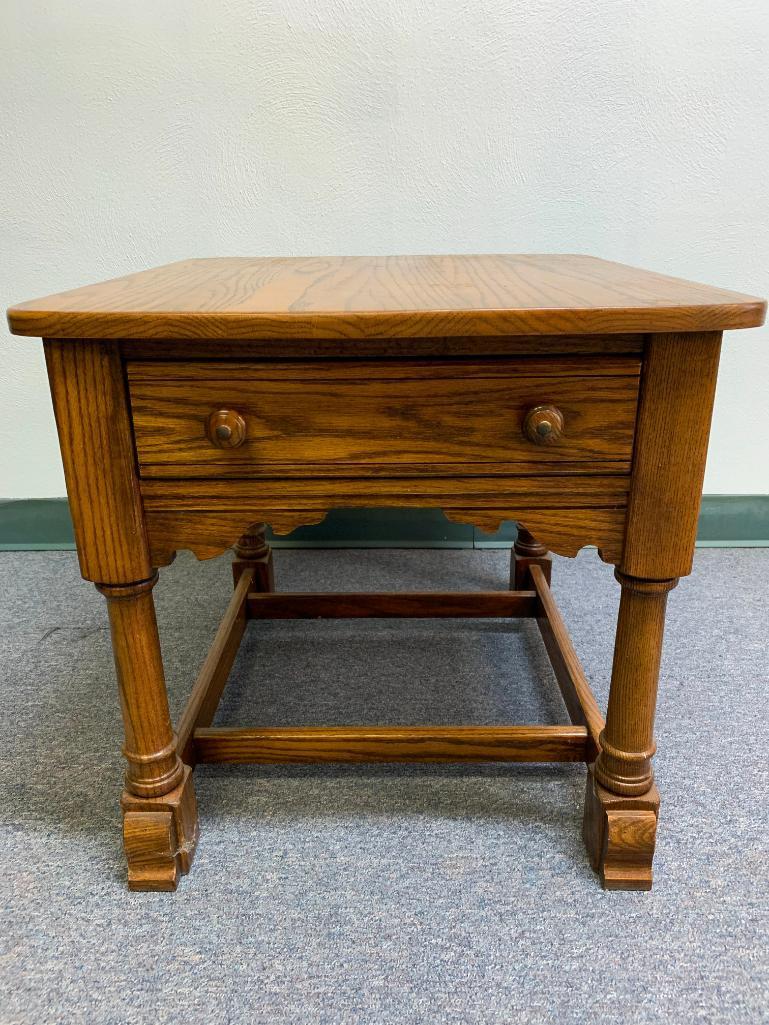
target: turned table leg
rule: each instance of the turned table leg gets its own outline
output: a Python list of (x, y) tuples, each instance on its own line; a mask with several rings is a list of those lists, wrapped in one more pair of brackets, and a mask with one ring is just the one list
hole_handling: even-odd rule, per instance
[(124, 794), (122, 799), (124, 843), (128, 864), (130, 888), (140, 890), (174, 890), (180, 873), (189, 871), (198, 835), (197, 812), (191, 772), (180, 760), (171, 723), (152, 594), (152, 589), (157, 579), (157, 573), (149, 579), (124, 586), (96, 584), (107, 599), (113, 647), (125, 733), (124, 753), (127, 763)]
[(234, 581), (236, 585), (241, 573), (245, 567), (252, 567), (254, 571), (254, 592), (273, 592), (275, 588), (273, 557), (272, 549), (266, 540), (266, 523), (255, 523), (239, 539), (233, 549), (236, 557), (233, 563)]
[(180, 873), (189, 869), (197, 837), (197, 814), (190, 770), (179, 760), (170, 718), (152, 595), (157, 576), (152, 566), (139, 486), (123, 362), (117, 342), (49, 339), (44, 344), (82, 577), (94, 582), (107, 599), (124, 725), (127, 768), (123, 798), (124, 844), (129, 866), (129, 884), (132, 889), (174, 889)]
[(517, 536), (511, 554), (510, 590), (524, 590), (532, 587), (529, 575), (529, 568), (532, 564), (540, 566), (549, 585), (551, 578), (552, 560), (545, 545), (535, 539), (531, 533), (519, 524)]
[(721, 341), (719, 332), (651, 335), (645, 340), (623, 552), (617, 575), (622, 588), (611, 685), (605, 727), (599, 739), (600, 752), (588, 775), (584, 827), (585, 838), (592, 862), (607, 888), (650, 889), (659, 800), (650, 764), (654, 752), (653, 727), (667, 596), (679, 578), (691, 572), (697, 529), (698, 497), (701, 493)]
[(655, 750), (653, 730), (667, 595), (677, 582), (673, 579), (658, 581), (642, 580), (616, 572), (622, 588), (616, 636), (610, 693), (605, 726), (599, 738), (601, 750), (588, 775), (584, 828), (585, 838), (593, 865), (600, 873), (605, 887), (613, 889), (649, 889), (651, 885), (659, 796), (654, 784), (651, 760)]

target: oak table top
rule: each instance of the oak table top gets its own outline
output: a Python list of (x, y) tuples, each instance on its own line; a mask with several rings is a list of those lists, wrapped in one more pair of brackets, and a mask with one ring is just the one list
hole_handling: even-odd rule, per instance
[(12, 333), (51, 338), (291, 339), (529, 335), (575, 335), (591, 333), (719, 331), (761, 325), (767, 307), (762, 299), (582, 255), (535, 255), (531, 254), (284, 258), (215, 258), (182, 261), (20, 304), (7, 311)]

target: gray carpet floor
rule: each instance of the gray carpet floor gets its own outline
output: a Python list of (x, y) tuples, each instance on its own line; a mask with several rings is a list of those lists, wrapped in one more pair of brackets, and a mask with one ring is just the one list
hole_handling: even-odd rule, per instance
[[(583, 766), (200, 767), (195, 776), (203, 830), (195, 865), (175, 894), (130, 894), (125, 886), (117, 805), (121, 788), (120, 727), (103, 598), (80, 578), (72, 553), (0, 554), (0, 1021), (3, 1025), (297, 1023), (381, 1025), (538, 1023), (741, 1023), (769, 1022), (768, 692), (769, 550), (699, 550), (694, 573), (671, 595), (659, 706), (657, 772), (663, 803), (652, 893), (603, 893), (588, 865), (580, 840)], [(556, 722), (567, 720), (533, 623), (485, 621), (348, 622), (252, 624), (218, 717), (219, 723)], [(280, 586), (289, 589), (502, 588), (509, 559), (505, 551), (283, 550), (275, 555)], [(155, 591), (174, 711), (178, 713), (207, 648), (231, 587), (226, 559), (200, 564), (181, 554)], [(567, 623), (601, 702), (606, 698), (618, 586), (594, 552), (555, 562), (554, 582)]]

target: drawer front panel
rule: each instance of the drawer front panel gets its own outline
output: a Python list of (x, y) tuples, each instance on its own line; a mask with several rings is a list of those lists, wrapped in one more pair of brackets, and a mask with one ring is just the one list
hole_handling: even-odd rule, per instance
[(640, 366), (637, 357), (620, 358), (418, 362), (352, 361), (305, 363), (129, 362), (127, 368), (140, 473), (146, 477), (294, 475), (380, 473), (404, 474), (507, 472), (629, 472), (632, 448)]

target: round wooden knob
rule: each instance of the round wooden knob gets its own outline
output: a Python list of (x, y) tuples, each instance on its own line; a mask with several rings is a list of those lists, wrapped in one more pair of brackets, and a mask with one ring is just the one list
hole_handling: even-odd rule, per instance
[(246, 436), (246, 424), (244, 418), (236, 410), (222, 409), (210, 414), (207, 425), (207, 436), (214, 445), (221, 448), (236, 448), (244, 443)]
[(532, 442), (539, 445), (555, 444), (562, 436), (564, 425), (563, 415), (557, 407), (548, 404), (537, 406), (529, 410), (525, 417), (523, 424), (523, 434)]

